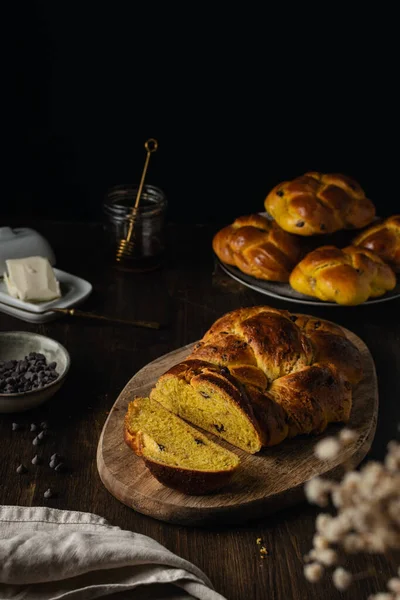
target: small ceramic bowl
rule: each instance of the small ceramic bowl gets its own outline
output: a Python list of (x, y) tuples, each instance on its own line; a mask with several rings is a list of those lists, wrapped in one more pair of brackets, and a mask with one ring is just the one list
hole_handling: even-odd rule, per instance
[(31, 352), (35, 352), (42, 353), (46, 358), (48, 363), (55, 361), (57, 365), (56, 369), (59, 375), (55, 380), (45, 385), (41, 388), (24, 392), (10, 393), (0, 393), (0, 412), (5, 413), (20, 412), (28, 410), (45, 402), (58, 391), (64, 382), (70, 366), (70, 357), (68, 351), (60, 343), (55, 340), (42, 335), (31, 332), (17, 331), (11, 331), (9, 332), (0, 332), (0, 361), (14, 360), (21, 360)]

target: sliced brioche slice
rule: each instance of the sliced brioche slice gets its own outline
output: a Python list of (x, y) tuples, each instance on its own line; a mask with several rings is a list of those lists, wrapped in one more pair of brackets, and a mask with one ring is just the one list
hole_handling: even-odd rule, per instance
[(177, 415), (186, 421), (214, 434), (224, 439), (233, 445), (250, 453), (257, 453), (265, 443), (266, 439), (265, 431), (258, 422), (250, 399), (244, 386), (222, 369), (204, 361), (188, 359), (176, 365), (160, 376), (150, 393), (150, 397), (160, 403), (168, 410)]
[(239, 458), (233, 453), (218, 445), (196, 429), (169, 411), (156, 401), (149, 398), (135, 398), (128, 406), (124, 424), (124, 437), (127, 444), (137, 455), (142, 457), (147, 467), (157, 480), (163, 484), (187, 494), (196, 495), (210, 493), (225, 485), (239, 465)]

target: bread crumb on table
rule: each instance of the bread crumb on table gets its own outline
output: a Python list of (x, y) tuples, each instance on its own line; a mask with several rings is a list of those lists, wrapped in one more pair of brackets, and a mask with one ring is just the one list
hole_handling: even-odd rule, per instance
[(256, 540), (257, 545), (261, 546), (260, 547), (259, 550), (260, 558), (264, 559), (269, 553), (263, 542), (262, 538), (260, 537), (259, 536)]

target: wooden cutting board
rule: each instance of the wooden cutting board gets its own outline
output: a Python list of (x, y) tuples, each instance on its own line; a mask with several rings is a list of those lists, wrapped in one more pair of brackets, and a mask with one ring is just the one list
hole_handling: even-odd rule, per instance
[(286, 441), (272, 448), (267, 448), (253, 456), (233, 447), (218, 438), (218, 442), (237, 453), (241, 460), (241, 465), (227, 488), (215, 494), (204, 496), (189, 496), (165, 487), (152, 476), (145, 466), (141, 458), (136, 456), (123, 440), (123, 422), (129, 401), (135, 396), (146, 396), (158, 377), (172, 366), (187, 357), (196, 342), (164, 355), (147, 365), (134, 375), (121, 392), (111, 410), (102, 430), (97, 449), (97, 465), (100, 477), (105, 486), (118, 500), (141, 513), (166, 522), (184, 525), (205, 526), (218, 522), (237, 524), (261, 517), (304, 500), (303, 484), (312, 477), (319, 475), (336, 477), (343, 473), (343, 463), (350, 460), (354, 466), (358, 465), (370, 449), (376, 429), (378, 409), (378, 390), (374, 361), (365, 343), (352, 332), (344, 329), (346, 336), (360, 349), (365, 376), (353, 393), (353, 408), (348, 426), (359, 434), (357, 441), (342, 451), (336, 460), (330, 463), (316, 459), (313, 449), (317, 441), (338, 432), (343, 425), (331, 424), (322, 435), (310, 437), (302, 436)]

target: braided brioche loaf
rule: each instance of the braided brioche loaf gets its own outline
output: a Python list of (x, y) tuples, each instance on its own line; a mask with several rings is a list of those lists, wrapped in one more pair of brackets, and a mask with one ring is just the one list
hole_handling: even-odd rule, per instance
[(291, 271), (304, 253), (299, 240), (294, 236), (284, 231), (273, 221), (259, 214), (238, 217), (231, 225), (222, 228), (213, 238), (212, 246), (215, 253), (222, 262), (237, 267), (243, 272), (259, 279), (276, 281), (287, 282)]
[(265, 208), (284, 230), (303, 236), (332, 233), (341, 229), (359, 229), (370, 224), (375, 216), (375, 208), (358, 183), (350, 177), (340, 174), (325, 174), (314, 172), (308, 172), (302, 176), (278, 184), (269, 192), (264, 202)]
[(400, 214), (389, 217), (380, 223), (370, 227), (355, 237), (352, 243), (353, 245), (365, 248), (373, 252), (392, 267), (396, 272), (400, 272)]
[(187, 358), (160, 376), (149, 396), (183, 419), (219, 436), (234, 445), (250, 453), (258, 452), (262, 447), (275, 445), (287, 438), (302, 434), (319, 434), (332, 422), (346, 422), (349, 418), (352, 402), (352, 384), (358, 383), (363, 376), (359, 351), (346, 337), (340, 328), (328, 322), (296, 315), (266, 306), (236, 309), (217, 320)]
[(316, 249), (305, 256), (296, 266), (290, 275), (289, 284), (297, 291), (324, 301), (329, 301), (344, 305), (355, 305), (363, 303), (371, 297), (379, 297), (396, 286), (396, 277), (392, 269), (375, 254), (361, 247), (351, 246), (341, 249), (334, 246), (327, 245)]

